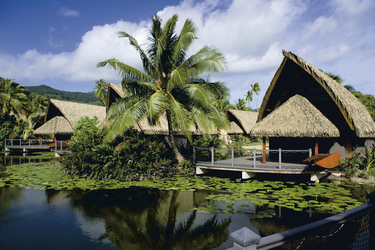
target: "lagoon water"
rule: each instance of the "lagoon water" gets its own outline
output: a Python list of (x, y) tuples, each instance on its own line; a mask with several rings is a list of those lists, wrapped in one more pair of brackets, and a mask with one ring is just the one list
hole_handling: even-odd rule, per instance
[[(225, 205), (205, 198), (212, 192), (204, 191), (160, 191), (156, 189), (138, 188), (132, 188), (116, 190), (96, 190), (92, 191), (84, 190), (42, 190), (13, 187), (1, 187), (0, 192), (0, 249), (151, 249), (170, 249), (174, 248), (189, 249), (226, 249), (234, 245), (228, 234), (245, 226), (262, 235), (288, 229), (322, 217), (316, 215), (312, 218), (306, 213), (298, 213), (288, 209), (284, 210), (274, 218), (250, 219), (246, 216), (255, 212), (256, 206), (245, 206), (243, 214), (203, 213), (192, 209), (198, 206), (205, 206), (216, 203), (218, 207)], [(248, 201), (237, 201), (236, 207)]]
[[(227, 249), (234, 246), (229, 234), (243, 227), (248, 227), (259, 235), (264, 236), (294, 228), (331, 215), (358, 205), (366, 201), (365, 196), (375, 189), (371, 187), (352, 185), (347, 186), (331, 183), (316, 184), (254, 180), (245, 182), (219, 178), (195, 178), (177, 177), (169, 180), (161, 180), (142, 184), (136, 183), (126, 188), (88, 190), (90, 185), (81, 189), (75, 188), (64, 188), (61, 184), (47, 187), (42, 184), (28, 186), (23, 183), (0, 186), (0, 249), (211, 249)], [(63, 181), (69, 181), (67, 175)]]

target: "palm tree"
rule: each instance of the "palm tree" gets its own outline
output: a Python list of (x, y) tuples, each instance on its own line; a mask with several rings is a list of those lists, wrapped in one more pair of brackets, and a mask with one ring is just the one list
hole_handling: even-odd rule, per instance
[(131, 44), (139, 53), (143, 64), (144, 72), (136, 69), (116, 59), (111, 59), (98, 63), (97, 67), (103, 67), (108, 65), (121, 74), (125, 97), (117, 101), (108, 112), (108, 122), (111, 126), (107, 134), (107, 139), (112, 140), (126, 129), (132, 127), (134, 123), (146, 117), (150, 124), (156, 124), (164, 114), (168, 124), (168, 136), (176, 159), (180, 162), (184, 159), (177, 147), (175, 140), (175, 131), (182, 132), (191, 141), (191, 128), (197, 126), (205, 132), (226, 127), (228, 123), (225, 113), (218, 110), (213, 104), (213, 98), (219, 98), (225, 95), (227, 90), (221, 82), (214, 83), (200, 80), (200, 75), (207, 73), (214, 73), (223, 72), (225, 65), (224, 58), (220, 52), (213, 48), (205, 46), (187, 59), (187, 52), (190, 46), (195, 39), (196, 27), (190, 19), (186, 20), (179, 34), (175, 34), (175, 27), (179, 17), (175, 15), (162, 27), (160, 18), (155, 15), (152, 19), (149, 39), (150, 43), (146, 52), (139, 44), (136, 39), (126, 32), (119, 32), (119, 36), (128, 38)]
[(107, 99), (108, 87), (108, 83), (102, 79), (101, 79), (97, 81), (96, 80), (95, 90), (95, 95), (102, 103), (106, 108)]
[[(259, 83), (258, 82), (254, 84), (251, 84), (251, 91), (253, 95), (254, 93), (258, 96), (259, 95), (261, 90), (260, 87)], [(258, 109), (257, 104), (257, 100), (256, 103), (256, 109)]]
[(30, 123), (30, 128), (32, 128), (38, 123), (43, 124), (42, 120), (44, 117), (45, 112), (48, 104), (48, 99), (47, 99), (43, 96), (39, 95), (35, 93), (29, 93), (27, 96), (26, 104), (25, 109), (25, 119), (29, 121)]
[(245, 96), (246, 101), (248, 102), (248, 106), (250, 107), (250, 103), (253, 99), (253, 93), (251, 89), (250, 92), (249, 90)]
[(12, 79), (5, 79), (0, 77), (0, 115), (1, 117), (3, 113), (14, 114), (19, 119), (20, 115), (25, 113), (25, 108), (24, 110), (26, 99), (26, 95), (24, 92), (24, 88), (20, 85), (15, 84)]
[(238, 101), (235, 101), (235, 109), (240, 110), (248, 111), (252, 108), (249, 107), (246, 107), (246, 101), (243, 99), (239, 98)]

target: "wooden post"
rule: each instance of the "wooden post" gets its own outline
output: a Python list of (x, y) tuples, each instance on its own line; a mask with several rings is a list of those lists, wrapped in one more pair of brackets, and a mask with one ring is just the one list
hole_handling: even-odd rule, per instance
[(314, 155), (317, 155), (319, 152), (318, 145), (318, 141), (316, 138), (315, 142), (314, 153)]
[(263, 164), (267, 163), (266, 162), (266, 150), (265, 152), (266, 148), (266, 139), (264, 136), (262, 139), (262, 145), (263, 153), (262, 151), (263, 160)]
[(39, 137), (39, 146), (43, 145), (42, 144), (42, 139), (40, 135)]
[(348, 139), (347, 144), (348, 159), (349, 158), (351, 158), (353, 153), (353, 149), (351, 144)]

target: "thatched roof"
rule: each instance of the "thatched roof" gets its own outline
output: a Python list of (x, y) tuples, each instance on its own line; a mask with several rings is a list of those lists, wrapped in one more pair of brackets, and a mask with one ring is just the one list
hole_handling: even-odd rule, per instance
[(34, 134), (39, 135), (58, 134), (73, 134), (73, 128), (71, 127), (69, 122), (62, 116), (56, 116), (50, 120), (34, 131)]
[(230, 122), (231, 128), (227, 131), (229, 135), (230, 134), (249, 134), (250, 130), (256, 123), (258, 115), (258, 112), (250, 111), (246, 111), (229, 109), (228, 112), (228, 117)]
[(124, 95), (124, 93), (122, 89), (122, 85), (120, 84), (109, 83), (109, 89), (111, 89), (116, 92), (119, 96), (123, 97)]
[(264, 118), (295, 94), (299, 94), (305, 97), (326, 117), (340, 130), (341, 134), (353, 133), (360, 138), (371, 138), (375, 137), (375, 123), (362, 103), (351, 93), (344, 87), (328, 76), (323, 72), (296, 55), (290, 52), (283, 51), (284, 58), (280, 66), (275, 74), (265, 95), (259, 113), (258, 122)]
[(108, 85), (107, 100), (107, 105), (106, 103), (107, 109), (107, 113), (109, 109), (116, 100), (123, 97), (124, 95), (124, 93), (122, 89), (122, 85), (120, 84), (109, 83)]
[[(38, 134), (43, 131), (52, 130), (56, 132), (52, 134), (69, 134), (73, 133), (73, 129), (81, 118), (86, 116), (92, 119), (95, 115), (99, 120), (99, 124), (103, 124), (105, 122), (106, 114), (105, 107), (94, 105), (85, 104), (58, 100), (50, 99), (48, 104), (46, 113), (45, 118), (45, 123), (41, 127), (34, 131), (34, 134)], [(56, 117), (61, 117), (65, 119), (65, 122), (60, 118), (55, 119), (52, 123), (47, 123)]]
[(320, 138), (331, 137), (339, 137), (340, 133), (334, 124), (330, 121), (313, 105), (304, 97), (296, 95), (289, 99), (252, 128), (250, 132), (252, 136), (286, 137), (316, 137)]

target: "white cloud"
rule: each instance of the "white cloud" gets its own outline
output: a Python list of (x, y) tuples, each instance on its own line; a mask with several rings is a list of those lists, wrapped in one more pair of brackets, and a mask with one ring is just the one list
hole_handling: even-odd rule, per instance
[[(364, 58), (375, 57), (375, 49), (372, 42), (375, 36), (373, 32), (369, 32), (372, 28), (361, 24), (368, 22), (369, 13), (375, 8), (366, 0), (358, 2), (361, 11), (349, 11), (345, 16), (337, 14), (343, 11), (337, 1), (333, 0), (329, 6), (334, 6), (333, 10), (322, 13), (317, 11), (313, 12), (308, 2), (296, 0), (254, 0), (250, 1), (240, 0), (232, 0), (228, 6), (223, 6), (222, 1), (216, 0), (209, 0), (198, 2), (186, 0), (175, 6), (169, 6), (158, 12), (159, 16), (165, 21), (174, 14), (178, 13), (180, 21), (177, 26), (177, 33), (187, 18), (191, 18), (198, 28), (198, 38), (189, 52), (194, 53), (204, 45), (211, 45), (223, 53), (226, 58), (228, 67), (226, 72), (220, 75), (211, 76), (212, 80), (224, 80), (230, 88), (232, 101), (242, 97), (253, 83), (257, 82), (261, 83), (262, 95), (266, 92), (268, 85), (282, 60), (282, 49), (295, 53), (319, 68), (339, 74), (345, 79), (356, 70), (357, 65), (353, 64), (353, 55)], [(5, 55), (0, 55), (0, 69), (3, 77), (16, 78), (21, 84), (23, 79), (33, 82), (49, 79), (61, 79), (72, 82), (88, 82), (92, 88), (94, 81), (102, 78), (108, 81), (119, 83), (121, 79), (116, 72), (108, 68), (96, 68), (97, 63), (106, 59), (115, 58), (137, 68), (142, 69), (141, 61), (138, 52), (131, 46), (126, 38), (118, 38), (117, 31), (125, 31), (134, 36), (140, 44), (147, 44), (148, 29), (151, 23), (144, 21), (133, 23), (121, 20), (115, 23), (96, 26), (82, 36), (82, 40), (74, 51), (57, 54), (43, 53), (34, 49), (17, 56)], [(363, 75), (360, 82), (367, 86), (371, 76), (362, 70)], [(355, 1), (344, 0), (354, 5)], [(344, 68), (348, 69), (342, 72), (338, 70)], [(351, 18), (347, 20), (349, 13)]]
[(61, 15), (67, 17), (73, 16), (74, 17), (78, 17), (80, 16), (78, 11), (69, 9), (70, 8), (64, 7), (62, 8), (60, 8), (59, 13)]

